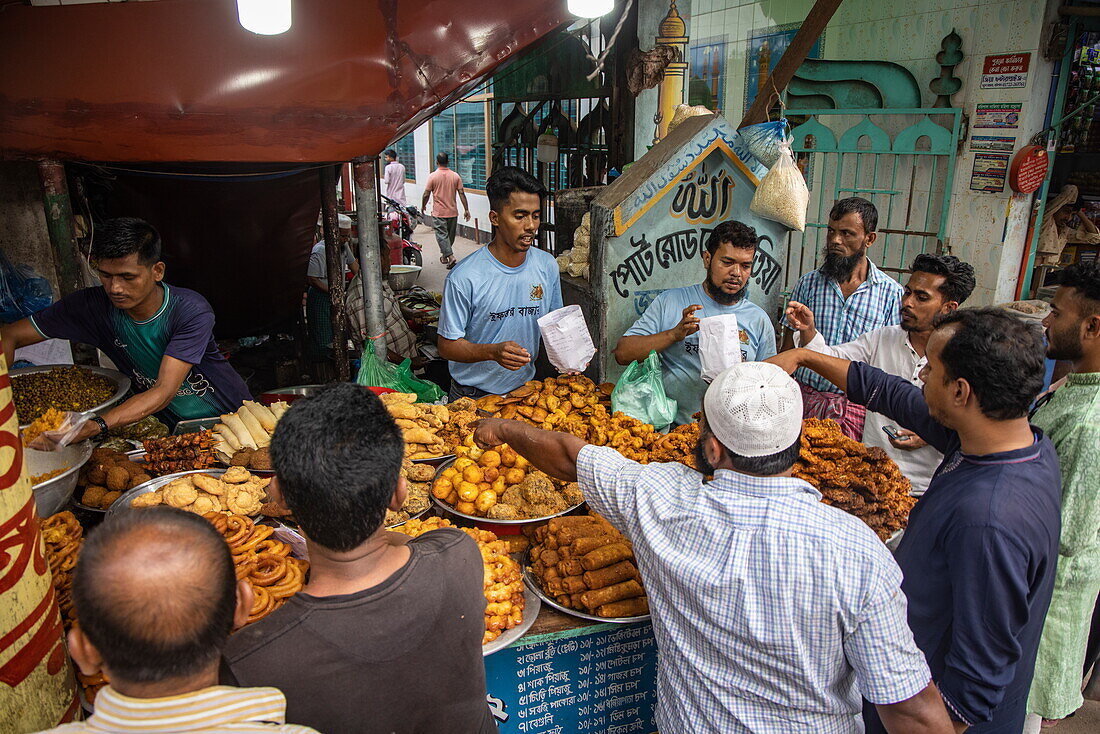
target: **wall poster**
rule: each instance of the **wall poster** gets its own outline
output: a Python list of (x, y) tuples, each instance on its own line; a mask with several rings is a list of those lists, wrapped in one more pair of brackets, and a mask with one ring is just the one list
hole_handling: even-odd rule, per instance
[(1018, 127), (1022, 107), (1022, 103), (991, 103), (989, 104), (978, 104), (974, 115), (972, 128), (991, 128), (1014, 129)]
[(991, 193), (999, 193), (1003, 191), (1008, 168), (1009, 156), (1005, 154), (977, 153), (974, 160), (969, 190)]

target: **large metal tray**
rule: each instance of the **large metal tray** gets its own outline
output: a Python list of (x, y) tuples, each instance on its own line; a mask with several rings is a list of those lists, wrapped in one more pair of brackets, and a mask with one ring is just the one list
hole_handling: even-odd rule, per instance
[[(570, 507), (558, 513), (538, 518), (511, 520), (503, 520), (470, 515), (457, 511), (454, 507), (435, 497), (434, 492), (430, 491), (430, 497), (434, 505), (442, 511), (453, 516), (477, 523), (486, 523), (494, 525), (523, 525), (541, 522), (568, 514), (584, 505), (584, 501)], [(453, 458), (438, 465), (432, 481), (432, 489), (442, 473), (458, 459)]]
[[(100, 415), (121, 402), (131, 387), (131, 379), (119, 371), (101, 367), (84, 365), (74, 365), (91, 372), (111, 379), (116, 385), (116, 392), (106, 401), (85, 411)], [(46, 372), (56, 368), (67, 368), (75, 366), (70, 364), (55, 364), (14, 369), (9, 371), (10, 377), (15, 378), (24, 375)], [(19, 424), (20, 429), (26, 428), (30, 422)]]
[(207, 468), (174, 473), (154, 478), (135, 487), (122, 494), (106, 511), (106, 519), (133, 509), (129, 503), (136, 497), (156, 490), (177, 478), (193, 474), (208, 474), (214, 476), (221, 476), (227, 470), (223, 468)]
[(541, 609), (541, 599), (525, 586), (524, 593), (525, 607), (523, 611), (523, 618), (520, 624), (513, 628), (504, 632), (494, 640), (483, 646), (483, 657), (486, 657), (510, 646), (521, 638), (528, 632), (535, 622)]
[(651, 618), (650, 614), (628, 617), (606, 618), (573, 609), (560, 604), (540, 588), (538, 581), (530, 571), (527, 557), (523, 565), (523, 577), (526, 587), (537, 596), (543, 602), (555, 609), (568, 615), (591, 621), (618, 624), (626, 624), (647, 621)]

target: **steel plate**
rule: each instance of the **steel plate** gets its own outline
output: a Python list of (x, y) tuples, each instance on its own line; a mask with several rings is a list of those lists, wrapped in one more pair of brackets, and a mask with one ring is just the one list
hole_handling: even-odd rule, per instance
[(524, 593), (525, 607), (523, 611), (523, 619), (519, 625), (503, 633), (493, 641), (483, 646), (483, 656), (486, 657), (510, 646), (524, 636), (534, 624), (541, 609), (540, 597), (533, 593), (525, 584)]
[(523, 566), (523, 577), (527, 588), (539, 597), (542, 602), (559, 611), (568, 615), (591, 621), (619, 624), (626, 624), (647, 621), (651, 618), (650, 614), (641, 615), (633, 617), (606, 618), (569, 608), (557, 602), (540, 588), (537, 580), (530, 571), (526, 557)]
[[(458, 511), (453, 507), (435, 496), (431, 490), (429, 494), (433, 504), (445, 513), (477, 523), (487, 523), (497, 525), (523, 525), (541, 522), (565, 515), (581, 507), (585, 502), (583, 501), (558, 513), (538, 518), (513, 520), (503, 520), (469, 515)], [(453, 458), (436, 466), (436, 472), (432, 482), (432, 489), (441, 474), (457, 459)]]
[(122, 494), (106, 511), (106, 518), (132, 510), (130, 502), (139, 495), (152, 492), (177, 478), (192, 474), (208, 474), (214, 476), (220, 476), (225, 473), (226, 469), (220, 468), (209, 468), (205, 469), (191, 470), (169, 474), (154, 478), (135, 487)]
[[(114, 382), (116, 386), (116, 391), (108, 400), (85, 411), (84, 414), (91, 413), (100, 415), (121, 402), (131, 387), (131, 381), (127, 376), (116, 370), (96, 366), (82, 365), (74, 365), (95, 374), (106, 377)], [(9, 375), (13, 380), (14, 389), (14, 378), (24, 375), (47, 372), (57, 368), (67, 368), (75, 366), (71, 364), (54, 364), (20, 368), (9, 370)], [(18, 425), (20, 429), (25, 429), (30, 423)]]

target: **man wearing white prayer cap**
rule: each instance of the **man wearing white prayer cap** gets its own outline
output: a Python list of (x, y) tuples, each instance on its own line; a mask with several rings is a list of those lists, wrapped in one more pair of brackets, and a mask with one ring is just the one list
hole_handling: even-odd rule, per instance
[(578, 482), (590, 506), (630, 539), (646, 592), (659, 654), (657, 728), (664, 733), (798, 732), (809, 734), (862, 733), (862, 697), (874, 703), (889, 732), (953, 733), (948, 715), (908, 627), (900, 571), (886, 547), (860, 519), (822, 503), (817, 489), (790, 474), (801, 449), (802, 401), (798, 386), (782, 369), (767, 363), (745, 362), (723, 371), (706, 390), (695, 462), (701, 472), (679, 463), (644, 465), (570, 435), (540, 430), (521, 422), (487, 418), (478, 423), (474, 440), (484, 448), (506, 443), (534, 465), (559, 479)]

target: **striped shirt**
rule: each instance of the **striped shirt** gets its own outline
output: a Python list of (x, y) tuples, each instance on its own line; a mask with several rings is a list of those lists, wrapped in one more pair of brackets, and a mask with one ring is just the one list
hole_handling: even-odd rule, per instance
[(242, 734), (280, 732), (288, 734), (317, 734), (313, 728), (285, 724), (286, 699), (278, 689), (269, 687), (246, 688), (215, 686), (180, 695), (162, 698), (135, 698), (124, 695), (107, 686), (98, 692), (95, 701), (95, 712), (87, 721), (62, 725), (48, 732), (200, 732)]
[[(800, 277), (790, 299), (806, 305), (814, 314), (816, 328), (828, 346), (845, 344), (874, 329), (900, 324), (900, 307), (904, 289), (898, 282), (884, 273), (868, 258), (868, 273), (866, 278), (846, 300), (838, 283), (824, 277), (819, 270), (810, 271)], [(799, 368), (795, 373), (796, 380), (821, 392), (841, 393), (841, 391), (822, 377), (804, 368)], [(782, 322), (787, 328), (791, 328), (784, 314)]]
[(657, 725), (661, 733), (736, 734), (747, 732), (798, 734), (854, 734), (861, 731), (861, 696), (880, 704), (896, 703), (920, 693), (930, 682), (929, 670), (906, 624), (906, 602), (900, 588), (902, 574), (884, 544), (859, 519), (819, 501), (821, 496), (809, 483), (793, 478), (751, 476), (720, 469), (712, 482), (704, 483), (700, 474), (679, 464), (637, 464), (608, 447), (584, 446), (577, 461), (579, 483), (590, 505), (630, 538), (648, 593), (659, 656)]

